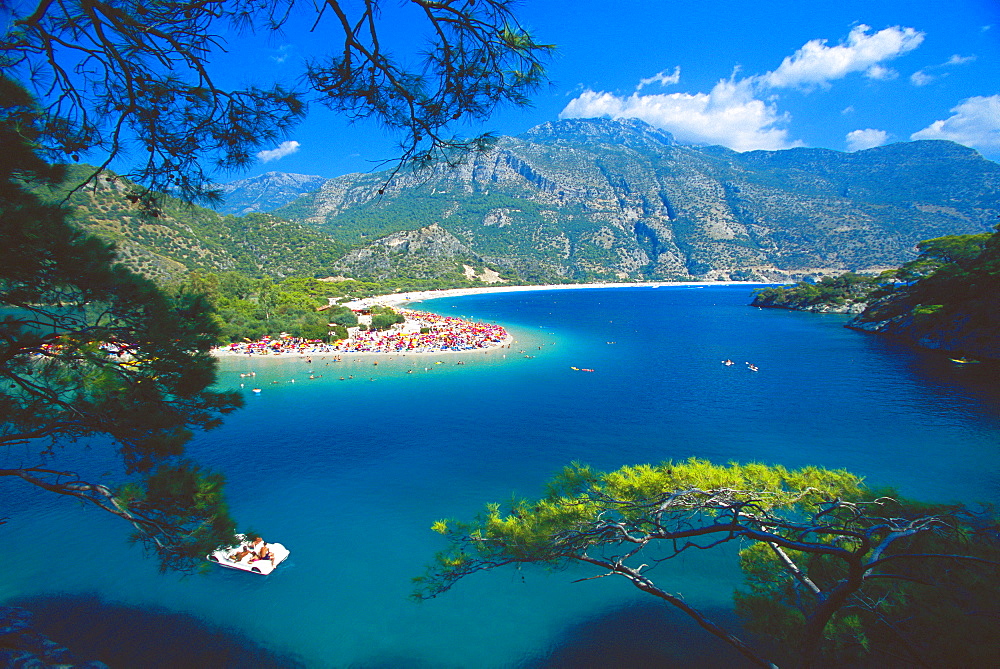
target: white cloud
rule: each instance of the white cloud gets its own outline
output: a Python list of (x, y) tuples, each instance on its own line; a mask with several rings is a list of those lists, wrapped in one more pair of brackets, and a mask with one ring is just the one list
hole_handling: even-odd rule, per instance
[(846, 115), (851, 114), (855, 112), (855, 109), (853, 105), (849, 105), (849, 106), (845, 108), (839, 112), (843, 115)]
[(972, 97), (964, 100), (950, 110), (953, 114), (946, 119), (935, 121), (927, 127), (911, 135), (911, 140), (932, 139), (942, 139), (949, 140), (972, 147), (984, 152), (1000, 152), (1000, 95)]
[(300, 147), (300, 142), (292, 140), (283, 142), (277, 147), (273, 149), (260, 151), (256, 154), (258, 159), (264, 163), (283, 158), (298, 151)]
[(897, 71), (891, 68), (876, 64), (872, 66), (865, 71), (864, 76), (870, 79), (877, 80), (890, 80), (895, 79), (899, 76)]
[(923, 86), (928, 84), (940, 77), (947, 77), (949, 73), (945, 72), (940, 74), (930, 74), (926, 70), (940, 70), (951, 66), (962, 65), (975, 61), (977, 57), (975, 55), (963, 56), (954, 53), (946, 62), (928, 66), (913, 73), (910, 77), (910, 81), (916, 86)]
[(828, 86), (830, 81), (842, 78), (854, 72), (865, 72), (876, 78), (878, 73), (886, 69), (880, 63), (897, 57), (916, 48), (923, 40), (925, 34), (914, 29), (894, 26), (869, 35), (871, 28), (865, 25), (859, 25), (851, 30), (845, 43), (828, 47), (825, 40), (810, 40), (794, 54), (785, 58), (777, 69), (760, 77), (761, 84), (773, 88)]
[(852, 152), (884, 145), (888, 140), (888, 133), (884, 131), (875, 129), (860, 129), (849, 132), (846, 136), (846, 142), (848, 150)]
[(725, 80), (719, 82), (710, 93), (641, 95), (635, 93), (627, 97), (621, 97), (605, 92), (586, 91), (571, 101), (560, 114), (560, 118), (587, 118), (592, 117), (637, 118), (669, 131), (680, 141), (695, 143), (720, 144), (738, 151), (758, 149), (776, 150), (802, 145), (789, 140), (786, 129), (778, 127), (789, 119), (788, 114), (779, 114), (773, 104), (754, 98), (751, 87), (747, 83)]
[(659, 83), (664, 86), (678, 83), (680, 79), (680, 67), (676, 65), (673, 74), (667, 75), (665, 70), (660, 72), (649, 78), (641, 79), (639, 84), (636, 89), (637, 91), (653, 83)]
[(632, 95), (624, 96), (587, 89), (575, 96), (559, 114), (560, 118), (609, 117), (614, 118), (637, 118), (673, 133), (678, 140), (693, 143), (720, 144), (738, 151), (760, 149), (775, 150), (801, 146), (803, 142), (790, 139), (786, 126), (792, 116), (778, 110), (776, 97), (768, 89), (824, 86), (851, 73), (861, 72), (873, 79), (893, 78), (899, 74), (882, 64), (917, 47), (923, 39), (924, 34), (911, 28), (891, 27), (875, 33), (867, 26), (860, 25), (852, 29), (843, 45), (829, 47), (824, 40), (813, 40), (785, 59), (776, 70), (760, 75), (737, 79), (737, 69), (729, 79), (720, 81), (707, 93), (640, 94), (643, 88), (651, 83), (676, 84), (680, 79), (680, 67), (668, 75), (665, 70), (652, 77), (642, 79)]
[(966, 56), (962, 56), (958, 54), (954, 54), (942, 65), (960, 65), (975, 61), (977, 57), (974, 55)]
[(284, 64), (291, 54), (290, 52), (294, 49), (294, 45), (290, 44), (283, 44), (276, 49), (276, 54), (269, 57), (278, 64)]

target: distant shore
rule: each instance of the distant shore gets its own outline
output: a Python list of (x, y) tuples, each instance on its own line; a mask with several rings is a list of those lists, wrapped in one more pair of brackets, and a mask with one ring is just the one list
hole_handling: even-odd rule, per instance
[(370, 297), (343, 303), (343, 306), (353, 309), (364, 309), (375, 305), (388, 306), (400, 306), (411, 303), (432, 299), (494, 293), (607, 288), (660, 287), (687, 287), (726, 286), (739, 285), (752, 286), (771, 285), (763, 282), (721, 281), (712, 281), (708, 282), (652, 282), (630, 283), (587, 283), (536, 285), (497, 285), (484, 287), (415, 291)]

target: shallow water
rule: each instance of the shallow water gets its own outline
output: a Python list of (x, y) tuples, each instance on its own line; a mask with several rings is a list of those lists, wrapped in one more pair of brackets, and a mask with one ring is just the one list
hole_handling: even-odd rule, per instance
[[(474, 576), (437, 600), (416, 605), (407, 600), (411, 581), (442, 545), (428, 527), (440, 517), (471, 517), (485, 502), (541, 493), (546, 477), (574, 459), (602, 468), (695, 456), (713, 459), (843, 467), (912, 496), (940, 500), (996, 499), (1000, 475), (1000, 395), (991, 368), (953, 365), (946, 357), (843, 328), (845, 317), (749, 308), (747, 287), (563, 290), (482, 295), (423, 302), (418, 308), (503, 323), (517, 339), (510, 350), (430, 356), (360, 357), (313, 356), (313, 360), (225, 360), (219, 385), (247, 392), (247, 408), (228, 418), (222, 429), (195, 437), (189, 454), (228, 475), (233, 514), (269, 539), (292, 549), (290, 560), (267, 578), (219, 569), (204, 577), (163, 576), (125, 540), (129, 530), (121, 521), (3, 482), (0, 494), (11, 520), (0, 528), (0, 536), (19, 547), (0, 581), (0, 600), (53, 595), (100, 598), (114, 612), (131, 605), (182, 614), (314, 667), (481, 667), (548, 666), (657, 666), (697, 655), (702, 666), (732, 666), (740, 662), (684, 618), (665, 613), (624, 582), (608, 579), (571, 583), (587, 571), (503, 570)], [(663, 584), (682, 592), (689, 602), (726, 614), (740, 574), (730, 554), (690, 556), (657, 571)], [(194, 634), (181, 630), (177, 641), (198, 645)], [(113, 468), (111, 462), (90, 461), (95, 473)], [(65, 545), (91, 547), (66, 558)], [(204, 666), (221, 666), (218, 654)]]

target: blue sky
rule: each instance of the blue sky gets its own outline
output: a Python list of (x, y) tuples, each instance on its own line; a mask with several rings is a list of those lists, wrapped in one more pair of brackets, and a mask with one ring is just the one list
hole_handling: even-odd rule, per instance
[[(1000, 3), (996, 0), (838, 0), (721, 1), (579, 0), (573, 3), (533, 0), (520, 5), (518, 14), (540, 41), (556, 44), (558, 51), (548, 68), (552, 84), (537, 94), (530, 109), (504, 109), (482, 126), (456, 128), (467, 135), (489, 129), (502, 134), (518, 134), (535, 125), (560, 118), (602, 116), (639, 118), (673, 133), (682, 142), (720, 144), (738, 150), (819, 147), (847, 151), (914, 139), (950, 139), (973, 147), (992, 160), (1000, 160)], [(353, 124), (317, 106), (306, 121), (290, 133), (285, 144), (265, 153), (249, 173), (228, 175), (228, 179), (274, 170), (328, 176), (373, 169), (379, 160), (394, 157), (396, 140), (371, 124)], [(324, 36), (290, 28), (282, 37), (259, 42), (246, 38), (232, 42), (230, 52), (215, 63), (238, 83), (288, 78), (305, 57), (323, 52)], [(387, 31), (409, 38), (412, 25), (397, 25), (386, 12)]]

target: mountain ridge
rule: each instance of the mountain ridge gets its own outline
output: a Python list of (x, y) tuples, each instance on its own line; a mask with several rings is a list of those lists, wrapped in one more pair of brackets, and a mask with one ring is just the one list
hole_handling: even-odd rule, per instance
[(252, 213), (260, 213), (272, 211), (293, 201), (304, 194), (320, 188), (329, 179), (316, 175), (306, 175), (271, 171), (260, 175), (219, 185), (224, 201), (215, 209), (220, 213), (240, 216)]
[[(274, 212), (279, 215), (313, 227), (352, 247), (362, 247), (378, 238), (439, 225), (470, 250), (469, 261), (478, 261), (506, 276), (525, 281), (678, 280), (785, 280), (847, 271), (873, 271), (893, 267), (912, 257), (916, 241), (946, 234), (984, 231), (1000, 211), (1000, 167), (969, 148), (940, 140), (900, 143), (852, 153), (806, 148), (740, 153), (720, 147), (698, 147), (676, 144), (671, 136), (638, 120), (575, 119), (545, 123), (516, 137), (500, 137), (492, 150), (472, 156), (457, 166), (437, 165), (417, 174), (400, 174), (388, 183), (383, 173), (342, 175), (326, 182), (321, 189)], [(378, 276), (370, 254), (365, 260), (353, 256), (336, 265), (336, 272), (360, 276)], [(406, 253), (383, 244), (378, 252), (398, 255), (374, 264), (406, 272)]]

